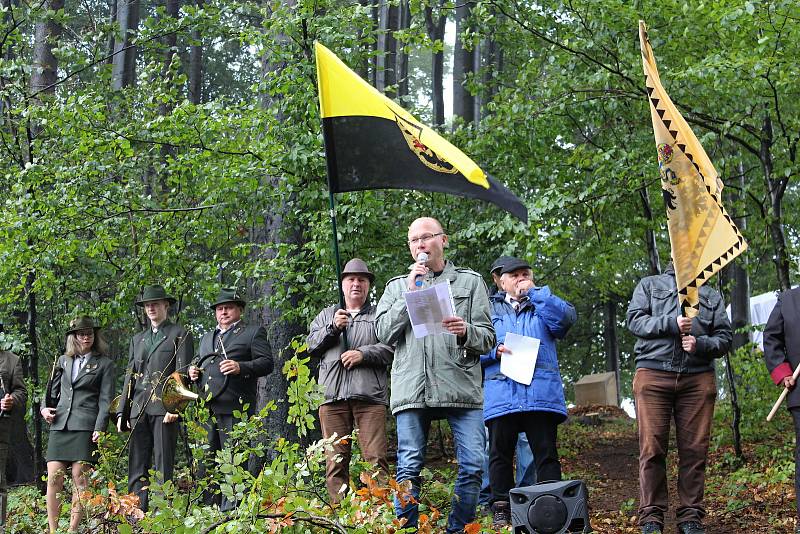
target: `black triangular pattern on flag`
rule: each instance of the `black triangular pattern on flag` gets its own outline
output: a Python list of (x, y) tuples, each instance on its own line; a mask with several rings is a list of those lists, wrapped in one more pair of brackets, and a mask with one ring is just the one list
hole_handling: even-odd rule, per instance
[(718, 258), (712, 262), (714, 265), (718, 265), (721, 266), (721, 263), (720, 258)]
[[(686, 153), (686, 157), (694, 164), (694, 162), (692, 154), (688, 153)], [(695, 166), (696, 168), (696, 165)]]
[(675, 140), (676, 139), (677, 139), (678, 132), (677, 131), (669, 130), (669, 132)]
[(653, 103), (654, 107), (658, 108), (658, 103), (659, 105), (660, 100), (656, 98), (651, 98), (651, 102)]
[[(663, 120), (663, 123), (668, 130), (671, 124), (671, 120)], [(678, 146), (680, 146), (679, 144)]]
[(664, 114), (665, 112), (665, 110), (657, 109), (657, 114), (658, 112), (659, 117), (663, 119)]
[(686, 288), (682, 288), (679, 292), (680, 295), (684, 295), (684, 296), (688, 295), (688, 290)]
[(686, 149), (686, 145), (684, 144), (678, 144), (677, 146), (679, 147), (681, 151), (685, 153)]
[(647, 86), (647, 90), (648, 96), (652, 95), (652, 94), (654, 91), (654, 87)]
[(687, 283), (687, 287), (697, 288), (697, 281), (696, 279), (694, 280), (688, 284)]

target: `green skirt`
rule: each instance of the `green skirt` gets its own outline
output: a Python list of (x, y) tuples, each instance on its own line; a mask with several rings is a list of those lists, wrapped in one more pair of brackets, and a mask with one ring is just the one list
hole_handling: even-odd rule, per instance
[(96, 450), (96, 444), (91, 440), (93, 431), (50, 430), (46, 458), (47, 461), (58, 461), (68, 463), (74, 462), (97, 463), (98, 458), (94, 454)]

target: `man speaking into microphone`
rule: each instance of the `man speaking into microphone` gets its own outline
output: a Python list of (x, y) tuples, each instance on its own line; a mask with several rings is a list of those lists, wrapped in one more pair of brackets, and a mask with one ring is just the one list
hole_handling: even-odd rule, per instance
[[(495, 338), (486, 286), (481, 276), (472, 270), (457, 267), (443, 257), (449, 238), (436, 218), (424, 217), (414, 221), (408, 229), (408, 244), (414, 263), (407, 274), (398, 276), (389, 281), (377, 307), (376, 325), (378, 341), (395, 347), (391, 376), (390, 407), (397, 423), (397, 482), (410, 481), (412, 495), (418, 501), (430, 421), (446, 418), (451, 428), (458, 462), (458, 472), (446, 532), (459, 532), (474, 519), (481, 482), (484, 441), (482, 413), (483, 400), (480, 355), (494, 348)], [(456, 316), (443, 318), (442, 324), (448, 333), (416, 338), (413, 332), (403, 293), (450, 281)], [(404, 506), (396, 499), (395, 506), (398, 517), (407, 519), (404, 527), (416, 527), (418, 520), (418, 505), (407, 501)]]

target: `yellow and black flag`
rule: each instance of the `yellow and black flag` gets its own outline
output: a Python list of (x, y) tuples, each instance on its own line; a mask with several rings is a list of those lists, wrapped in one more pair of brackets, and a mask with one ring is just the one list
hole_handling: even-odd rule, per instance
[(657, 148), (660, 176), (667, 212), (672, 258), (675, 270), (679, 298), (683, 314), (689, 317), (697, 316), (699, 309), (699, 287), (723, 267), (746, 249), (747, 245), (734, 222), (721, 203), (722, 183), (713, 165), (698, 140), (665, 91), (661, 83), (644, 22), (639, 21), (640, 42), (646, 85)]
[(504, 186), (485, 173), (465, 154), (431, 129), (422, 124), (400, 106), (371, 86), (350, 69), (332, 52), (317, 42), (315, 46), (318, 86), (331, 193), (375, 189), (411, 189), (446, 193), (475, 198), (493, 203), (527, 223), (527, 210), (523, 203)]

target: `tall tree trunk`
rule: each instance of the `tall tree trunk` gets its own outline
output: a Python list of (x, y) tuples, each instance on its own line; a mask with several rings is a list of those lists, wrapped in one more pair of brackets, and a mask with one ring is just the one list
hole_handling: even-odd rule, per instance
[(391, 98), (395, 97), (396, 91), (394, 87), (397, 82), (397, 42), (394, 34), (399, 29), (399, 8), (392, 0), (380, 0), (380, 25), (378, 35), (378, 48), (376, 82), (376, 88)]
[[(433, 120), (434, 126), (440, 126), (444, 124), (444, 107), (443, 90), (444, 60), (443, 51), (440, 51), (432, 53), (432, 94)], [(444, 33), (446, 21), (446, 15), (444, 9), (444, 0), (439, 0), (438, 7), (435, 14), (433, 7), (429, 6), (425, 7), (425, 17), (428, 36), (432, 43), (439, 41), (444, 42)]]
[(661, 269), (658, 250), (655, 235), (655, 233), (652, 228), (653, 224), (653, 214), (649, 198), (649, 194), (646, 186), (642, 186), (639, 190), (643, 211), (644, 217), (651, 223), (645, 232), (645, 239), (648, 256), (649, 270), (651, 275), (661, 274)]
[[(104, 64), (113, 64), (113, 55), (115, 44), (116, 36), (114, 32), (109, 32), (106, 42), (107, 57)], [(108, 0), (109, 14), (109, 21), (112, 26), (117, 22), (117, 0)]]
[[(28, 315), (27, 320), (27, 332), (30, 345), (30, 357), (28, 363), (28, 378), (36, 389), (39, 385), (38, 360), (39, 360), (37, 330), (38, 319), (36, 293), (34, 287), (36, 276), (32, 271), (27, 277), (26, 286)], [(37, 404), (32, 402), (31, 409), (31, 415), (34, 423), (33, 472), (34, 478), (40, 491), (44, 491), (45, 485), (42, 476), (44, 472), (44, 460), (42, 452), (42, 421)]]
[[(378, 54), (377, 45), (377, 39), (373, 39), (369, 47), (371, 72), (369, 80), (375, 88), (377, 85), (377, 52)], [(370, 6), (371, 12), (372, 23), (371, 27), (377, 30), (380, 26), (380, 11), (379, 0), (372, 0), (367, 4)]]
[(457, 4), (455, 11), (456, 19), (456, 38), (455, 42), (452, 84), (453, 84), (453, 115), (460, 117), (468, 124), (473, 122), (475, 117), (474, 108), (476, 98), (467, 90), (467, 79), (474, 71), (474, 62), (473, 51), (466, 48), (463, 41), (463, 34), (468, 27), (469, 19), (472, 8), (472, 2), (467, 1)]
[[(481, 70), (482, 45), (480, 42), (475, 44), (472, 55), (472, 63), (473, 61), (472, 71), (476, 76)], [(483, 103), (482, 95), (479, 93), (473, 96), (473, 115), (476, 126), (481, 122), (481, 110)]]
[[(41, 91), (52, 94), (57, 77), (58, 62), (53, 53), (54, 48), (56, 48), (63, 30), (61, 24), (51, 17), (36, 23), (35, 28), (35, 36), (33, 56), (33, 67), (31, 75), (31, 93), (37, 93)], [(56, 12), (64, 8), (64, 0), (49, 0), (47, 4), (48, 12)]]
[(761, 135), (760, 154), (761, 165), (770, 202), (770, 211), (768, 225), (774, 251), (774, 259), (776, 270), (777, 280), (781, 290), (785, 291), (791, 289), (789, 262), (782, 216), (782, 203), (787, 184), (787, 178), (775, 178), (773, 174), (773, 162), (771, 150), (773, 143), (773, 130), (771, 118), (769, 112), (765, 112)]
[[(408, 67), (409, 57), (408, 52), (402, 47), (398, 45), (397, 54), (397, 77), (398, 89), (397, 96), (401, 98), (408, 95), (409, 91), (409, 71)], [(399, 8), (399, 30), (406, 30), (410, 28), (411, 18), (410, 6), (408, 0), (401, 0)]]
[[(203, 49), (202, 36), (199, 30), (193, 29), (191, 36), (193, 41), (190, 47), (189, 72), (189, 99), (194, 104), (200, 104), (202, 100), (203, 72)], [(204, 0), (195, 0), (195, 4), (198, 9), (202, 9), (204, 5)]]
[[(300, 298), (294, 294), (288, 302), (274, 303), (267, 301), (261, 309), (250, 308), (249, 313), (250, 320), (265, 325), (268, 331), (275, 364), (274, 370), (270, 375), (259, 381), (257, 407), (261, 408), (273, 399), (278, 408), (270, 413), (265, 426), (268, 442), (273, 442), (280, 438), (301, 441), (296, 430), (288, 421), (288, 381), (282, 370), (284, 363), (292, 357), (291, 339), (306, 333), (306, 324), (286, 319), (283, 311), (284, 307), (296, 308)], [(295, 208), (296, 193), (282, 192), (282, 184), (286, 183), (282, 176), (266, 176), (264, 186), (281, 193), (280, 198), (264, 216), (263, 225), (253, 229), (251, 242), (265, 246), (254, 254), (259, 259), (271, 259), (276, 256), (278, 247), (285, 244), (299, 249), (304, 242), (302, 228), (290, 221)], [(274, 288), (286, 284), (279, 273), (275, 273), (269, 278), (251, 281), (251, 287), (255, 295), (271, 295), (275, 293)], [(262, 59), (262, 73), (265, 78), (285, 68), (285, 62), (267, 52)], [(283, 96), (265, 93), (260, 98), (261, 105), (268, 110)], [(290, 40), (285, 34), (274, 34), (275, 49), (291, 46)], [(295, 0), (284, 0), (288, 5), (293, 5)], [(279, 113), (278, 120), (283, 121), (284, 117)]]
[[(35, 24), (35, 38), (32, 62), (31, 89), (37, 102), (41, 102), (45, 95), (54, 96), (57, 77), (58, 62), (53, 51), (58, 47), (63, 28), (55, 18), (47, 17)], [(37, 306), (35, 287), (36, 273), (32, 270), (27, 276), (25, 287), (27, 300), (27, 332), (30, 345), (30, 357), (27, 363), (27, 376), (35, 388), (39, 385), (38, 367)], [(40, 490), (44, 490), (44, 485), (41, 479), (44, 471), (44, 463), (42, 453), (42, 423), (38, 408), (33, 402), (30, 409), (34, 426), (33, 471)], [(40, 124), (32, 123), (29, 128), (31, 144), (28, 148), (28, 159), (32, 162), (37, 151), (41, 129)], [(49, 0), (46, 5), (48, 14), (56, 13), (64, 8), (64, 0)], [(28, 245), (32, 247), (35, 243), (29, 238)], [(30, 195), (35, 195), (35, 191), (29, 190)]]
[(140, 0), (120, 0), (117, 4), (117, 22), (120, 34), (115, 38), (114, 49), (114, 56), (112, 66), (112, 89), (117, 90), (133, 85), (135, 81), (135, 67), (137, 55), (137, 47), (132, 46), (132, 40), (138, 28), (140, 17)]
[[(749, 276), (746, 269), (746, 258), (742, 255), (729, 265), (728, 274), (733, 282), (730, 301), (731, 309), (731, 321), (734, 332), (733, 337), (732, 350), (734, 351), (750, 342), (749, 332), (738, 332), (751, 324), (750, 302), (750, 287)], [(733, 207), (736, 201), (743, 202), (745, 188), (744, 165), (740, 160), (739, 165), (738, 189), (739, 193), (736, 199), (734, 188), (726, 188), (728, 200), (728, 206)], [(747, 218), (734, 216), (733, 220), (741, 231), (745, 231), (747, 226)]]
[(603, 314), (604, 325), (603, 330), (604, 346), (606, 357), (606, 371), (615, 373), (616, 391), (616, 401), (619, 406), (620, 398), (619, 349), (617, 331), (617, 302), (613, 295), (607, 297), (603, 304), (604, 313)]

